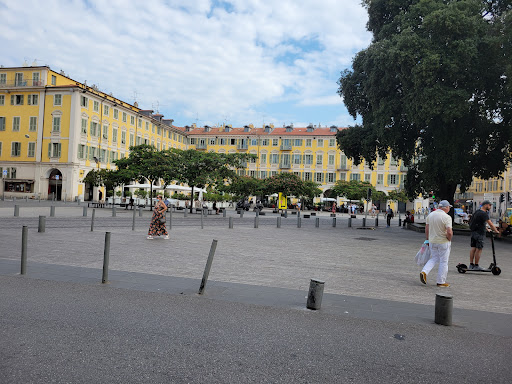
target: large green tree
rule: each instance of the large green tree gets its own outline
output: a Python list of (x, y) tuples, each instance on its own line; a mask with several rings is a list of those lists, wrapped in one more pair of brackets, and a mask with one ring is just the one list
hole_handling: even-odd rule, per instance
[(351, 115), (363, 122), (337, 133), (339, 148), (358, 163), (365, 159), (372, 163), (378, 155), (385, 158), (389, 151), (409, 167), (405, 187), (410, 198), (432, 190), (441, 198), (452, 202), (457, 186), (463, 191), (470, 185), (474, 176), (485, 178), (494, 177), (503, 172), (511, 160), (512, 138), (512, 61), (511, 2), (486, 0), (362, 0), (369, 13), (368, 30), (374, 35), (370, 46), (357, 54), (350, 69), (342, 72), (338, 91)]
[(351, 201), (359, 201), (367, 197), (368, 189), (372, 189), (372, 196), (375, 191), (371, 184), (372, 183), (356, 180), (345, 181), (341, 180), (336, 182), (334, 186), (331, 189), (331, 196), (334, 197), (338, 196), (342, 196), (346, 198)]
[(296, 175), (292, 173), (284, 172), (286, 173), (279, 173), (269, 178), (265, 178), (265, 189), (268, 195), (282, 192), (284, 196), (289, 196), (302, 197), (304, 190), (304, 184), (302, 180)]

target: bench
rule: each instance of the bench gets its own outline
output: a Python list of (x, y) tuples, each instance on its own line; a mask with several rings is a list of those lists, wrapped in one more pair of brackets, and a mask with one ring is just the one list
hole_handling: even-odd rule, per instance
[(103, 202), (88, 202), (88, 207), (99, 208), (103, 208), (105, 207), (105, 203)]

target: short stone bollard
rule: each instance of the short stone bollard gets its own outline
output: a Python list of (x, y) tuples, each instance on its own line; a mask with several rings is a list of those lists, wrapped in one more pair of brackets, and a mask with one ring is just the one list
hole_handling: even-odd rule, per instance
[(281, 217), (277, 217), (277, 228), (281, 228)]
[(233, 217), (230, 217), (229, 220), (229, 229), (233, 229)]
[(435, 307), (435, 323), (442, 325), (449, 326), (453, 325), (452, 324), (453, 300), (453, 296), (446, 294), (436, 294)]
[(332, 218), (332, 227), (336, 227), (336, 218), (334, 218), (336, 217)]
[(378, 227), (378, 215), (375, 219), (375, 227)]
[(366, 227), (366, 218), (363, 218), (362, 221), (362, 226), (365, 227)]
[(14, 208), (14, 217), (19, 217), (19, 205), (15, 205)]
[(255, 217), (254, 224), (254, 228), (258, 228), (259, 226), (259, 217)]
[(44, 233), (45, 231), (46, 216), (39, 216), (38, 231), (40, 233)]
[(23, 276), (24, 275), (26, 274), (27, 254), (27, 249), (28, 231), (28, 227), (23, 225), (22, 230), (22, 239), (21, 260), (21, 268), (20, 272)]
[(184, 217), (187, 217), (188, 215), (188, 210), (185, 206), (184, 213)]
[(352, 219), (350, 216), (348, 219), (348, 227), (352, 227)]
[(142, 217), (142, 207), (139, 207), (139, 217)]
[(114, 204), (112, 207), (112, 217), (116, 217), (116, 207)]
[(108, 282), (108, 274), (109, 262), (110, 244), (111, 232), (107, 232), (105, 233), (104, 254), (103, 266), (102, 277), (102, 283), (105, 284)]
[(94, 223), (95, 215), (95, 211), (94, 207), (92, 211), (91, 222), (91, 226), (90, 231), (92, 232), (94, 229)]
[(240, 209), (240, 218), (243, 218), (244, 212), (243, 208), (241, 211)]
[(320, 219), (321, 218), (317, 217), (315, 219), (315, 227), (318, 228), (319, 228), (320, 224)]
[(297, 228), (301, 228), (301, 218), (299, 215), (297, 218)]
[(55, 217), (55, 206), (52, 205), (50, 208), (50, 217)]
[(223, 212), (223, 216), (225, 219), (226, 215), (226, 209), (224, 209)]
[(313, 310), (318, 310), (321, 308), (321, 304), (323, 295), (324, 287), (325, 282), (317, 279), (311, 279), (310, 284), (307, 300), (307, 308)]
[(88, 208), (85, 206), (83, 208), (83, 217), (87, 217)]

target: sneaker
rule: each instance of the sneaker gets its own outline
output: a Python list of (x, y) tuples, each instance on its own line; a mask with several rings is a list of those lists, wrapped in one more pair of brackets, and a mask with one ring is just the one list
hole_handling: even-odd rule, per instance
[(153, 239), (153, 236), (149, 235), (148, 237), (147, 235), (147, 239)]
[(473, 265), (475, 266), (471, 269), (476, 270), (477, 270), (481, 271), (485, 269), (484, 268), (478, 265)]
[(169, 235), (167, 235), (163, 238), (165, 239), (169, 239)]
[(474, 264), (470, 264), (468, 270), (474, 270), (475, 268)]
[(425, 272), (421, 272), (420, 275), (420, 280), (423, 284), (427, 284), (427, 276)]
[(438, 282), (437, 286), (440, 287), (450, 287), (450, 284), (446, 283), (440, 284)]

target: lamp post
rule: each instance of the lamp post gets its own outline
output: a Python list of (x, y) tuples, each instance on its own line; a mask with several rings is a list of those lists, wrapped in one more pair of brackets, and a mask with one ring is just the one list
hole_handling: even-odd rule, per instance
[(95, 162), (97, 166), (97, 170), (99, 173), (100, 164), (100, 160), (95, 156), (94, 155), (93, 159)]

